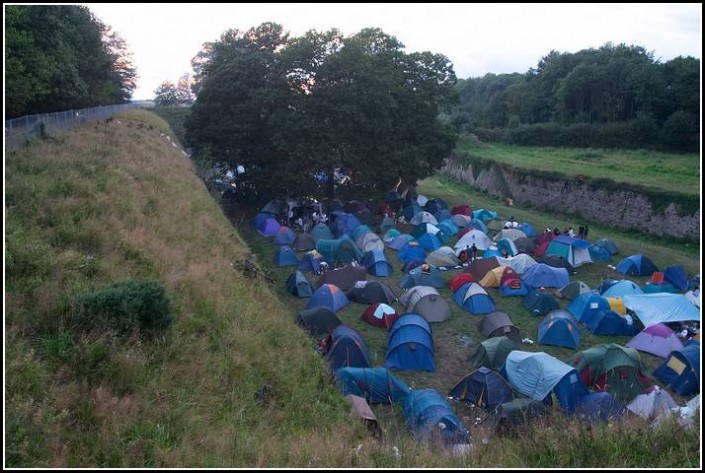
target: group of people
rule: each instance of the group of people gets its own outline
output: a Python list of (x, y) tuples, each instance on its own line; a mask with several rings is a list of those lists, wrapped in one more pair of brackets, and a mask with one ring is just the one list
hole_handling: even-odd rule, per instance
[(579, 226), (578, 233), (576, 234), (572, 227), (565, 227), (563, 231), (556, 227), (552, 230), (548, 228), (544, 231), (547, 233), (552, 233), (556, 236), (562, 236), (560, 235), (568, 236), (572, 238), (587, 239), (589, 230), (587, 223), (583, 225)]

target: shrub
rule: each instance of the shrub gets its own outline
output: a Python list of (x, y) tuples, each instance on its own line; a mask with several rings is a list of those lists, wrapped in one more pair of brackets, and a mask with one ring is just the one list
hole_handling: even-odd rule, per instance
[(99, 290), (82, 293), (75, 297), (73, 304), (73, 317), (78, 326), (87, 330), (98, 328), (106, 328), (114, 330), (120, 333), (125, 333), (137, 331), (143, 334), (152, 335), (169, 327), (172, 319), (172, 303), (163, 285), (157, 281), (147, 279), (143, 280), (129, 280), (119, 282)]

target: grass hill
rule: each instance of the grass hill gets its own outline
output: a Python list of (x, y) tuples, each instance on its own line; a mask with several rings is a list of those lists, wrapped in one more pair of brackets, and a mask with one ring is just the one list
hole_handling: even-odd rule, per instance
[[(236, 230), (201, 181), (166, 123), (151, 113), (135, 109), (108, 123), (98, 123), (33, 143), (28, 148), (5, 156), (5, 466), (12, 468), (87, 467), (137, 468), (331, 467), (466, 468), (523, 467), (698, 467), (699, 433), (668, 424), (658, 431), (638, 422), (589, 428), (557, 415), (553, 424), (529, 426), (518, 438), (493, 437), (484, 445), (482, 430), (472, 428), (472, 419), (464, 418), (477, 445), (469, 457), (454, 457), (416, 443), (406, 429), (398, 406), (376, 410), (385, 433), (381, 439), (372, 438), (362, 424), (348, 416), (350, 406), (338, 393), (312, 343), (292, 321), (297, 305), (281, 297), (283, 274), (269, 269), (269, 247)], [(144, 331), (130, 319), (120, 320), (129, 330), (118, 330), (101, 317), (106, 313), (125, 314), (111, 296), (124, 281), (153, 281), (168, 294), (171, 323), (160, 331)], [(90, 300), (103, 304), (95, 319), (86, 318), (80, 302)], [(155, 302), (142, 293), (129, 303), (147, 305)], [(241, 271), (246, 259), (254, 262), (259, 271)], [(434, 386), (419, 377), (416, 388)]]

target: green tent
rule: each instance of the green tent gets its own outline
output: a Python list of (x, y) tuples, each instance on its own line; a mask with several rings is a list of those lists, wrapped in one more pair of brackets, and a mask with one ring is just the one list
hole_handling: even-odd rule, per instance
[(517, 344), (506, 336), (488, 338), (481, 342), (475, 352), (470, 356), (469, 360), (471, 369), (476, 369), (482, 366), (488, 367), (493, 370), (498, 371), (503, 365), (509, 352), (518, 349)]

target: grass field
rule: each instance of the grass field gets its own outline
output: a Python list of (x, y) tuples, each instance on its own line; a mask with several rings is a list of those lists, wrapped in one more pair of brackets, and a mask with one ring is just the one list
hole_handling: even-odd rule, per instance
[[(174, 136), (166, 122), (144, 110), (124, 113), (110, 123), (92, 124), (35, 142), (22, 151), (5, 155), (5, 467), (13, 468), (412, 468), (699, 467), (700, 432), (669, 424), (657, 430), (638, 420), (625, 424), (600, 425), (590, 429), (556, 413), (550, 423), (527, 426), (518, 437), (495, 437), (485, 424), (474, 425), (483, 414), (461, 404), (452, 404), (470, 430), (475, 446), (470, 456), (453, 457), (438, 449), (417, 443), (406, 427), (400, 406), (373, 406), (384, 433), (380, 440), (369, 435), (363, 424), (349, 416), (349, 406), (330, 379), (314, 343), (293, 322), (294, 314), (306, 303), (285, 292), (283, 282), (291, 271), (272, 267), (273, 244), (252, 231), (242, 207), (223, 211), (199, 178), (192, 162), (162, 134)], [(77, 326), (73, 306), (77, 296), (94, 292), (128, 278), (151, 278), (163, 285), (173, 301), (173, 320), (168, 331), (155, 338)], [(435, 388), (444, 394), (463, 374), (472, 345), (465, 345), (459, 336), (480, 340), (472, 315), (462, 312), (451, 302), (452, 320), (433, 326), (438, 370), (434, 373), (397, 373), (415, 388)], [(699, 248), (674, 248), (604, 230), (619, 243), (624, 254), (642, 248), (660, 265), (681, 262), (691, 273), (698, 269)], [(338, 315), (364, 334), (376, 366), (384, 363), (385, 331), (360, 322), (363, 305), (353, 303)], [(429, 178), (418, 187), (422, 193), (444, 197), (449, 203), (464, 202), (495, 209), (491, 201), (449, 182)], [(516, 302), (492, 296), (530, 339), (536, 323)], [(274, 282), (238, 270), (243, 260), (252, 258)], [(605, 268), (585, 267), (576, 275), (592, 285), (602, 277)], [(514, 216), (537, 224), (548, 217), (515, 207)], [(395, 270), (391, 285), (400, 277), (399, 261), (390, 253)], [(591, 237), (600, 237), (601, 228), (592, 226)], [(584, 334), (582, 348), (594, 340)], [(570, 354), (558, 349), (556, 357)]]
[(685, 154), (665, 153), (643, 150), (622, 150), (516, 146), (497, 143), (483, 143), (471, 136), (463, 136), (459, 141), (457, 149), (484, 158), (522, 168), (562, 173), (570, 177), (580, 174), (594, 178), (607, 178), (614, 181), (640, 185), (647, 188), (694, 195), (700, 195), (701, 160), (699, 154)]

